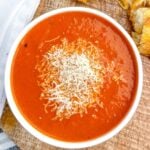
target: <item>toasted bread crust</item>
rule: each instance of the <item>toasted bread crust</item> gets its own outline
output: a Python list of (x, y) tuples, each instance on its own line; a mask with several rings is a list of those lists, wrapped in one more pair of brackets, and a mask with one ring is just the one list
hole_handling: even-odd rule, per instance
[(132, 36), (134, 40), (138, 47), (140, 53), (147, 56), (150, 56), (150, 0), (119, 0), (120, 5), (125, 9), (128, 9), (129, 15), (129, 17), (132, 23), (133, 29)]

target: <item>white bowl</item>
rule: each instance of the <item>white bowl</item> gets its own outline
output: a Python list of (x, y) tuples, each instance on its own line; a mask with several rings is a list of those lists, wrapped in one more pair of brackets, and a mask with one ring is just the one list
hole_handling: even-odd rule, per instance
[[(94, 146), (94, 145), (99, 144), (109, 139), (118, 133), (129, 121), (132, 117), (136, 110), (139, 103), (142, 90), (143, 77), (142, 64), (141, 59), (139, 53), (135, 44), (129, 35), (123, 28), (123, 27), (110, 17), (100, 11), (88, 8), (78, 7), (69, 7), (67, 8), (63, 8), (51, 11), (39, 17), (33, 21), (23, 30), (14, 43), (9, 54), (5, 72), (5, 89), (8, 102), (11, 109), (13, 113), (22, 126), (33, 135), (37, 138), (44, 142), (45, 142), (51, 145), (63, 148), (74, 148), (74, 149), (78, 148), (82, 148)], [(53, 138), (47, 136), (37, 130), (31, 126), (31, 125), (23, 116), (20, 112), (14, 100), (12, 93), (10, 81), (10, 73), (12, 61), (17, 48), (21, 40), (31, 28), (33, 28), (35, 25), (51, 16), (62, 13), (67, 12), (74, 12), (72, 11), (85, 12), (93, 14), (94, 14), (103, 18), (109, 22), (113, 25), (119, 30), (120, 30), (130, 44), (133, 50), (133, 54), (135, 55), (135, 60), (136, 58), (138, 76), (137, 83), (137, 89), (134, 101), (131, 107), (126, 115), (118, 125), (110, 131), (102, 136), (99, 137), (95, 139), (82, 142), (66, 142), (57, 140)]]

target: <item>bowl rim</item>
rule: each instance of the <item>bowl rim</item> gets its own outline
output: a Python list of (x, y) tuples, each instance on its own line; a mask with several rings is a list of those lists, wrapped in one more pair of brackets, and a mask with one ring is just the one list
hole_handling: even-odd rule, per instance
[[(7, 98), (8, 103), (11, 109), (11, 110), (17, 119), (18, 121), (27, 131), (40, 140), (48, 144), (58, 147), (70, 149), (72, 148), (76, 149), (89, 147), (102, 143), (111, 138), (118, 133), (121, 129), (125, 127), (125, 126), (131, 119), (137, 108), (138, 104), (139, 104), (142, 91), (143, 81), (143, 77), (142, 62), (137, 48), (135, 44), (130, 36), (125, 30), (122, 26), (109, 16), (98, 10), (92, 9), (93, 8), (75, 7), (67, 7), (63, 8), (60, 8), (46, 13), (38, 17), (26, 26), (22, 32), (19, 35), (12, 46), (12, 47), (8, 56), (5, 71), (5, 90)], [(125, 117), (122, 120), (119, 124), (110, 131), (103, 135), (97, 138), (91, 140), (79, 142), (70, 142), (62, 141), (52, 138), (54, 137), (49, 137), (45, 135), (36, 129), (24, 118), (16, 104), (11, 91), (10, 74), (11, 76), (11, 67), (14, 55), (18, 46), (18, 45), (26, 34), (31, 29), (36, 25), (47, 18), (58, 14), (64, 13), (66, 12), (84, 12), (93, 14), (100, 17), (109, 22), (116, 28), (120, 31), (121, 31), (124, 36), (125, 37), (132, 48), (135, 58), (137, 65), (137, 70), (138, 76), (137, 83), (137, 89), (133, 103)]]

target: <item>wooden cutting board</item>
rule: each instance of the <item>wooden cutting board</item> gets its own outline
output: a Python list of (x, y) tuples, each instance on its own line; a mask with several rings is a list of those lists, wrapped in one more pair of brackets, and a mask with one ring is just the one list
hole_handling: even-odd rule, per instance
[[(86, 150), (128, 150), (136, 149), (137, 150), (150, 150), (150, 59), (146, 57), (142, 56), (141, 56), (143, 64), (144, 76), (144, 80), (143, 91), (140, 103), (136, 112), (133, 118), (132, 119), (124, 129), (117, 135), (108, 141), (102, 144), (98, 145), (94, 147), (88, 148)], [(41, 0), (40, 6), (39, 7), (35, 15), (35, 18), (40, 15), (53, 9), (56, 9), (61, 7), (74, 6), (79, 6), (90, 7), (95, 8), (103, 12), (104, 12), (112, 17), (118, 22), (130, 33), (131, 33), (131, 23), (129, 22), (127, 12), (121, 8), (118, 4), (117, 0), (91, 0), (88, 4), (84, 4), (78, 3), (74, 0)], [(18, 145), (22, 150), (62, 150), (59, 148), (55, 148), (57, 147), (50, 146), (40, 141), (34, 137), (30, 134), (24, 129), (21, 126), (17, 121), (11, 112), (8, 106), (9, 105), (6, 105), (3, 116), (2, 117), (2, 126), (4, 130)]]

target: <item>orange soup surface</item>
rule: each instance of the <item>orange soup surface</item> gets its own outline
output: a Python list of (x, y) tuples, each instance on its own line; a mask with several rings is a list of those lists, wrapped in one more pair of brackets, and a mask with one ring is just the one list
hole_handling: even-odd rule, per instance
[(76, 142), (88, 140), (96, 138), (106, 133), (111, 130), (124, 118), (132, 104), (136, 90), (137, 78), (137, 70), (133, 53), (131, 48), (128, 42), (120, 31), (119, 31), (111, 24), (98, 16), (87, 13), (79, 12), (71, 12), (69, 13), (64, 13), (50, 17), (41, 22), (29, 31), (23, 38), (18, 47), (13, 61), (11, 73), (11, 86), (16, 103), (23, 116), (29, 121), (32, 126), (44, 134), (59, 140)]

